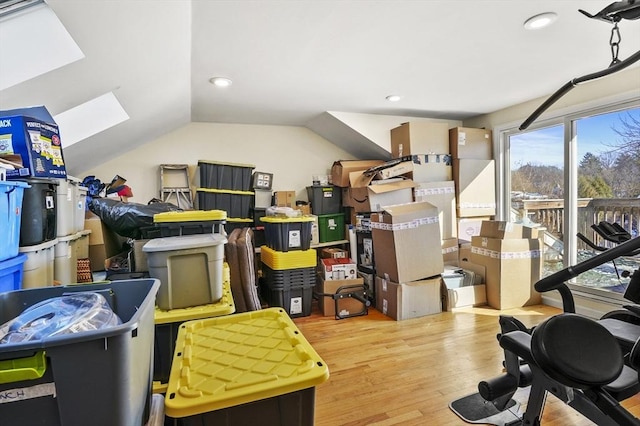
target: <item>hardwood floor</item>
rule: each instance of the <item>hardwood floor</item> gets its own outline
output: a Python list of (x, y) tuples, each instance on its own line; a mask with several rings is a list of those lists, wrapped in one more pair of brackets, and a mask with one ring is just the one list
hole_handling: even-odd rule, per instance
[[(330, 380), (316, 387), (315, 420), (316, 426), (399, 425), (467, 425), (447, 407), (452, 400), (477, 392), (477, 382), (501, 374), (503, 355), (495, 337), (499, 331), (498, 314), (503, 313), (514, 315), (529, 327), (560, 311), (543, 305), (503, 311), (499, 311), (486, 307), (470, 308), (398, 322), (385, 316), (375, 309), (369, 309), (369, 315), (338, 320), (321, 316), (315, 300), (312, 315), (294, 320), (302, 333), (328, 365), (330, 372)], [(543, 420), (543, 425), (572, 426), (594, 424), (550, 395), (547, 400)], [(640, 396), (635, 396), (623, 404), (636, 415), (640, 417)], [(517, 399), (526, 405), (527, 391), (517, 393)]]

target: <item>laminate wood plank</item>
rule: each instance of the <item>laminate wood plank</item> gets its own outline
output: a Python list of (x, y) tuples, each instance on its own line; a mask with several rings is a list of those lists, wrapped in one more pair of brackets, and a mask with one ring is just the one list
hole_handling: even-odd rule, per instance
[[(499, 331), (498, 318), (500, 314), (513, 315), (529, 327), (561, 311), (555, 308), (541, 305), (502, 311), (484, 307), (469, 308), (398, 322), (371, 308), (368, 315), (338, 320), (331, 317), (322, 317), (314, 300), (311, 316), (293, 319), (305, 337), (329, 366), (330, 376), (328, 381), (316, 387), (315, 417), (317, 426), (461, 425), (467, 424), (449, 409), (449, 402), (476, 392), (478, 382), (501, 374), (503, 355), (496, 338)], [(594, 424), (554, 397), (548, 396), (542, 424), (550, 426), (584, 426)], [(636, 396), (622, 403), (636, 416), (640, 416), (640, 397)], [(515, 396), (526, 405), (527, 390), (520, 390)]]

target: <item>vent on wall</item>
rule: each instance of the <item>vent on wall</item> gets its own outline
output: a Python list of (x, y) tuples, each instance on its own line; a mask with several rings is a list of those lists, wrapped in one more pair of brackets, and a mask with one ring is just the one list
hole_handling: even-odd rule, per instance
[(39, 4), (44, 3), (44, 0), (0, 0), (0, 18), (7, 16), (29, 7)]

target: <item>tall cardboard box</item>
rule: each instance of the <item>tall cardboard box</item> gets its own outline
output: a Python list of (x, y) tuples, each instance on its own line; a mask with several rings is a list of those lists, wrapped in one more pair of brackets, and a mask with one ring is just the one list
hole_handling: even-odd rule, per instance
[(455, 185), (453, 181), (448, 181), (444, 182), (428, 182), (416, 183), (417, 186), (414, 189), (414, 200), (417, 202), (422, 201), (426, 201), (437, 207), (439, 212), (439, 220), (442, 239), (457, 238), (456, 204), (455, 191)]
[(496, 201), (495, 194), (496, 190), (495, 177), (495, 164), (494, 160), (461, 159), (453, 159), (453, 173), (456, 184), (457, 212), (459, 217), (493, 216), (496, 210)]
[(383, 163), (383, 160), (340, 160), (334, 162), (331, 169), (332, 183), (333, 185), (341, 187), (348, 187), (350, 184), (349, 176), (351, 172), (361, 172), (369, 168)]
[(457, 218), (458, 239), (460, 244), (464, 244), (471, 243), (471, 237), (480, 235), (480, 233), (483, 221), (490, 220), (490, 217), (486, 216), (482, 216), (480, 217), (473, 217)]
[[(356, 288), (346, 288), (339, 293), (346, 293), (356, 290), (364, 285), (364, 280), (360, 276), (356, 279), (342, 280), (326, 280), (320, 277), (315, 291), (320, 297), (320, 301), (319, 306), (324, 316), (336, 316), (336, 301), (331, 297), (326, 294), (332, 295), (338, 293), (341, 287), (356, 286)], [(346, 297), (338, 300), (338, 312), (343, 316), (347, 316), (357, 314), (363, 312), (366, 307), (362, 302), (354, 298)]]
[(418, 202), (398, 205), (386, 206), (384, 212), (372, 213), (371, 222), (376, 274), (382, 277), (386, 277), (395, 282), (411, 282), (438, 275), (443, 271), (444, 267), (441, 244), (437, 207), (427, 202)]
[(442, 249), (443, 261), (445, 265), (452, 265), (457, 266), (459, 262), (459, 249), (458, 242), (457, 238), (451, 238), (447, 239), (442, 239)]
[(419, 154), (417, 155), (412, 155), (413, 169), (407, 176), (416, 182), (432, 182), (451, 181), (453, 177), (452, 168), (452, 157), (448, 154)]
[(391, 153), (393, 158), (397, 158), (414, 154), (449, 154), (449, 138), (448, 131), (449, 127), (448, 123), (420, 121), (411, 121), (403, 124), (391, 130)]
[(534, 290), (534, 285), (540, 278), (540, 239), (501, 239), (476, 236), (471, 239), (471, 262), (484, 266), (486, 270), (485, 279), (488, 305), (496, 309), (508, 309), (541, 303), (541, 295)]
[(481, 226), (479, 235), (484, 237), (504, 239), (538, 238), (539, 238), (539, 228), (535, 227), (531, 227), (511, 222), (490, 220), (483, 220)]
[(384, 314), (398, 321), (410, 319), (438, 313), (442, 312), (442, 301), (441, 292), (442, 280), (440, 276), (433, 278), (403, 283), (399, 283), (377, 277), (375, 282), (376, 308)]
[(475, 159), (490, 160), (493, 158), (492, 151), (492, 131), (485, 129), (461, 127), (457, 127), (449, 130), (450, 148), (450, 152), (453, 158), (462, 159)]
[(84, 228), (90, 230), (89, 239), (89, 252), (90, 266), (92, 271), (100, 271), (105, 269), (105, 260), (122, 252), (123, 243), (126, 243), (126, 238), (120, 236), (104, 224), (99, 217), (91, 212), (87, 212), (85, 216), (85, 223)]

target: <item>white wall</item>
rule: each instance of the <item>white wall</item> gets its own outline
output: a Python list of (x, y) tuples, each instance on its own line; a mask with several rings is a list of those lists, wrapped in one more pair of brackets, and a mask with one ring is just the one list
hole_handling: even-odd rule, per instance
[[(539, 119), (543, 119), (548, 116), (556, 116), (566, 110), (578, 105), (591, 104), (602, 106), (610, 101), (616, 101), (622, 94), (627, 98), (635, 97), (640, 99), (640, 67), (636, 66), (635, 68), (627, 69), (604, 78), (575, 86), (572, 90), (550, 107)], [(512, 123), (517, 127), (537, 108), (548, 98), (546, 96), (541, 98), (520, 104), (488, 114), (465, 120), (464, 125), (470, 127), (482, 127), (493, 128), (507, 124)], [(558, 89), (568, 81), (558, 80)]]
[(333, 161), (340, 159), (353, 159), (353, 156), (304, 127), (203, 123), (191, 123), (145, 145), (106, 162), (100, 166), (87, 171), (81, 176), (76, 176), (81, 179), (88, 175), (94, 175), (104, 183), (109, 183), (116, 174), (127, 179), (127, 185), (131, 187), (134, 196), (130, 201), (146, 204), (151, 198), (159, 197), (159, 164), (188, 164), (192, 167), (191, 174), (193, 187), (199, 186), (196, 167), (198, 160), (251, 164), (255, 165), (257, 171), (274, 173), (273, 190), (296, 190), (298, 200), (307, 200), (305, 187), (311, 185), (313, 175), (329, 174)]

